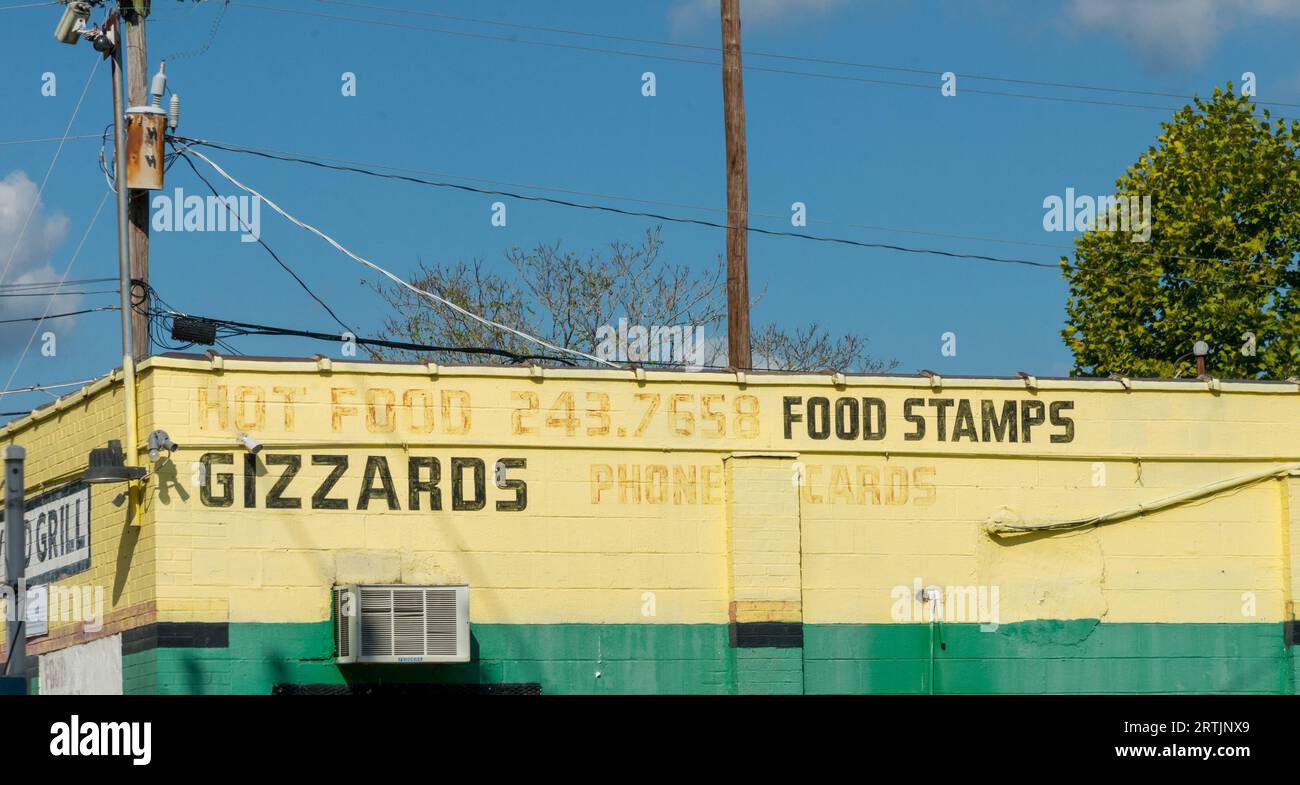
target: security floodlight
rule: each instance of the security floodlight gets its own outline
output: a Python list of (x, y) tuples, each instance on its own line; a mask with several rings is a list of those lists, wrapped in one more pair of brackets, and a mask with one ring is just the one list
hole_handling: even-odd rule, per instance
[(158, 460), (160, 451), (165, 450), (171, 453), (180, 449), (178, 445), (172, 441), (166, 431), (160, 430), (155, 430), (148, 436), (148, 443), (150, 459), (155, 462)]
[(86, 2), (68, 2), (54, 33), (55, 39), (65, 44), (75, 45), (81, 37), (82, 30), (91, 14), (91, 5)]
[(263, 444), (248, 434), (241, 433), (238, 438), (239, 442), (252, 454), (257, 454), (264, 448)]
[(106, 448), (93, 448), (89, 456), (87, 468), (82, 477), (83, 482), (94, 484), (126, 482), (143, 479), (146, 470), (142, 467), (129, 467), (125, 465), (125, 458), (120, 441), (110, 440)]

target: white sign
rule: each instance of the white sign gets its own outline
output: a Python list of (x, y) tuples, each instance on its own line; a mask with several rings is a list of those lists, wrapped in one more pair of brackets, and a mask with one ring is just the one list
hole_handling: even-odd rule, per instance
[(121, 635), (114, 635), (87, 643), (40, 655), (38, 660), (40, 693), (44, 695), (123, 695), (122, 654)]
[[(28, 585), (47, 583), (59, 578), (86, 570), (90, 565), (90, 488), (85, 483), (77, 482), (36, 497), (27, 502), (24, 516), (26, 556), (25, 578)], [(4, 525), (0, 525), (0, 554), (7, 553)], [(4, 560), (0, 558), (0, 576), (4, 575)]]
[(26, 637), (32, 637), (48, 634), (49, 584), (41, 584), (27, 588), (25, 609), (26, 615)]

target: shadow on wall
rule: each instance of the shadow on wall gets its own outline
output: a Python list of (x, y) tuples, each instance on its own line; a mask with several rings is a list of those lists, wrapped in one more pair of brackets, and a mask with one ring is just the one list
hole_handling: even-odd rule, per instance
[(136, 546), (140, 533), (140, 527), (134, 526), (124, 518), (117, 555), (113, 588), (113, 606), (120, 604), (122, 595), (125, 591)]
[(502, 681), (500, 669), (482, 661), (480, 657), (480, 642), (471, 630), (470, 662), (464, 663), (420, 665), (390, 664), (356, 664), (336, 666), (345, 683), (355, 689), (376, 685), (419, 684), (452, 684), (477, 685)]
[(246, 651), (230, 649), (173, 649), (177, 667), (158, 677), (169, 680), (160, 685), (163, 692), (182, 694), (248, 693), (255, 694), (361, 694), (377, 692), (417, 693), (423, 689), (439, 692), (499, 693), (540, 692), (538, 685), (503, 685), (501, 663), (484, 663), (480, 658), (480, 643), (471, 632), (471, 661), (467, 663), (443, 664), (371, 664), (335, 665), (332, 649), (321, 649), (319, 657), (303, 657), (300, 649), (296, 657), (278, 648)]

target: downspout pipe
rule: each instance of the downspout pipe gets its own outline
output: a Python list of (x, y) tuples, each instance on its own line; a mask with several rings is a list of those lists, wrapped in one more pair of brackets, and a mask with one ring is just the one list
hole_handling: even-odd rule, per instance
[[(115, 180), (117, 196), (119, 274), (123, 380), (125, 429), (125, 466), (130, 467), (139, 466), (139, 444), (137, 418), (136, 377), (133, 354), (132, 303), (132, 287), (130, 273), (128, 213), (128, 192), (126, 165), (126, 150), (123, 107), (124, 102), (123, 91), (122, 44), (118, 43), (112, 54), (113, 71), (114, 137), (116, 147)], [(137, 484), (131, 481), (127, 495), (127, 520), (129, 524), (139, 525)]]

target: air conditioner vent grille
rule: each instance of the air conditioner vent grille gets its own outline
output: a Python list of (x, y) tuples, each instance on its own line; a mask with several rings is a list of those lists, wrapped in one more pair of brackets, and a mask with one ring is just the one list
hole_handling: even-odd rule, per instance
[(427, 629), (425, 635), (428, 654), (450, 656), (456, 652), (458, 640), (457, 621), (457, 601), (455, 589), (426, 589), (424, 593), (426, 608)]
[[(334, 617), (337, 656), (340, 662), (386, 662), (403, 663), (469, 662), (468, 586), (418, 586), (388, 585), (384, 586), (344, 586), (335, 590)], [(353, 598), (354, 616), (349, 616), (344, 608), (347, 597)]]

